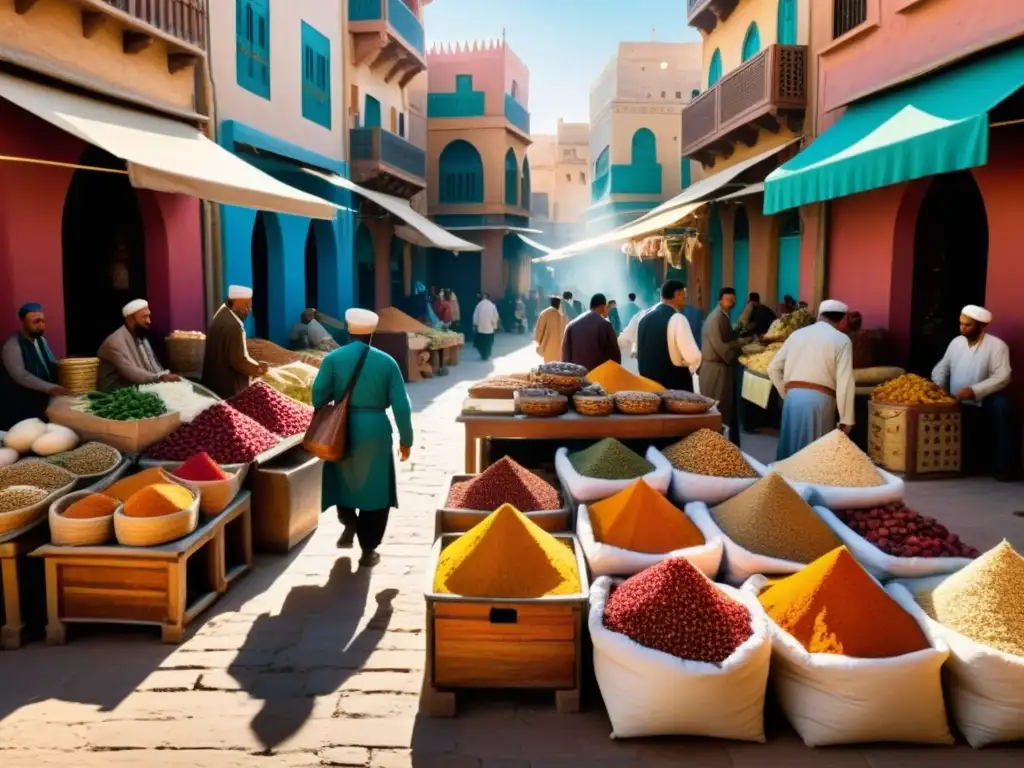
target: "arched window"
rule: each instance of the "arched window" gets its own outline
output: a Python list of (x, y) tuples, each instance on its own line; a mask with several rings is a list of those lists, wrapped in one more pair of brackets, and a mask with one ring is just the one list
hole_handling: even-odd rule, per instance
[(465, 140), (455, 140), (447, 145), (440, 155), (438, 164), (439, 194), (439, 202), (443, 204), (464, 203), (482, 203), (484, 199), (484, 179), (482, 158), (476, 148)]
[(513, 79), (511, 86), (511, 95), (513, 99), (518, 101), (518, 95), (519, 97), (518, 88), (518, 83)]
[(657, 154), (656, 139), (654, 134), (649, 128), (641, 128), (634, 133), (631, 144), (631, 163), (634, 165), (650, 165), (657, 164)]
[(793, 45), (797, 44), (797, 0), (779, 0), (778, 9), (778, 21), (777, 42), (781, 45)]
[(746, 61), (754, 57), (760, 51), (761, 47), (760, 35), (758, 26), (756, 22), (752, 22), (748, 28), (743, 42), (742, 55), (742, 61)]
[(532, 195), (530, 166), (528, 158), (524, 157), (522, 170), (520, 203), (523, 208), (530, 211)]
[(598, 156), (594, 166), (594, 178), (597, 179), (607, 173), (609, 169), (609, 147), (605, 147)]
[(518, 170), (518, 162), (514, 151), (510, 148), (507, 152), (505, 158), (505, 203), (508, 205), (516, 205), (518, 200), (519, 187)]
[(699, 96), (701, 92), (700, 89), (696, 88), (692, 90), (690, 95), (691, 101)]
[(721, 78), (723, 73), (722, 70), (723, 69), (721, 53), (717, 48), (713, 53), (710, 61), (708, 73), (708, 88), (714, 86)]

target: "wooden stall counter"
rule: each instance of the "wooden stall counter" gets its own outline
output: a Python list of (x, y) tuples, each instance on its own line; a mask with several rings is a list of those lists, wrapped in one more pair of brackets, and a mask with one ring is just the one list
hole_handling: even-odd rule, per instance
[(26, 594), (30, 585), (26, 583), (25, 572), (28, 565), (25, 557), (48, 539), (47, 520), (45, 516), (22, 528), (0, 535), (0, 591), (2, 598), (0, 605), (0, 617), (2, 621), (0, 628), (0, 650), (15, 650), (21, 647), (25, 613), (24, 606)]
[(167, 544), (145, 548), (116, 545), (74, 547), (45, 544), (31, 554), (44, 559), (48, 621), (47, 642), (54, 645), (66, 643), (66, 624), (70, 622), (156, 625), (161, 627), (163, 643), (179, 643), (182, 639), (185, 626), (217, 600), (252, 564), (251, 494), (243, 491), (224, 512), (203, 522), (190, 536)]

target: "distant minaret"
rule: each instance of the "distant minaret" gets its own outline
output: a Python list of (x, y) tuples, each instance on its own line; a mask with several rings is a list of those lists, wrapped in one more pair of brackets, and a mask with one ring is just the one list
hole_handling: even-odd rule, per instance
[(502, 47), (503, 49), (506, 45), (506, 30), (504, 26), (502, 29)]
[(651, 40), (652, 42), (656, 42), (656, 29), (653, 25), (652, 27), (651, 34)]

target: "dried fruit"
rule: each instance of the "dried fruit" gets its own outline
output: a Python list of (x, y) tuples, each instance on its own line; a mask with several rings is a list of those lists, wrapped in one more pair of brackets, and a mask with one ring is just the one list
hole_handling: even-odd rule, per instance
[(225, 402), (220, 402), (205, 411), (190, 424), (182, 425), (150, 450), (148, 457), (162, 461), (185, 461), (197, 453), (205, 451), (214, 460), (221, 464), (237, 464), (250, 462), (259, 454), (271, 448), (279, 442), (279, 437)]
[(872, 391), (871, 399), (876, 402), (897, 405), (952, 405), (956, 403), (956, 399), (951, 396), (930, 380), (915, 374), (904, 374), (880, 385)]
[(240, 393), (227, 401), (229, 405), (275, 434), (285, 437), (303, 433), (307, 430), (312, 419), (313, 409), (295, 401), (262, 382), (255, 382)]
[(958, 535), (950, 532), (933, 518), (924, 517), (899, 502), (882, 507), (868, 510), (839, 510), (834, 513), (845, 525), (885, 553), (897, 557), (954, 557), (973, 558), (979, 556), (976, 549), (960, 541)]

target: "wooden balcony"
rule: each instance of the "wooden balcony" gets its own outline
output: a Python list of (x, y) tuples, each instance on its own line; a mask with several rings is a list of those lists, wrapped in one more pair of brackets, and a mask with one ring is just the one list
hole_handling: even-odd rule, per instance
[(729, 157), (738, 141), (752, 147), (756, 144), (759, 130), (778, 132), (783, 124), (795, 132), (802, 129), (807, 97), (807, 46), (772, 45), (725, 76), (714, 86), (698, 96), (682, 112), (682, 155), (708, 165), (713, 164), (716, 157)]
[(355, 66), (368, 65), (372, 71), (381, 73), (386, 83), (397, 82), (403, 88), (417, 75), (426, 70), (424, 30), (421, 23), (415, 14), (403, 0), (349, 0), (349, 30), (352, 37)]
[(740, 0), (687, 0), (687, 22), (689, 26), (698, 28), (706, 33), (710, 33), (717, 26), (718, 22), (726, 20), (731, 14), (738, 4)]
[(399, 136), (381, 128), (350, 128), (350, 147), (351, 177), (353, 181), (370, 189), (408, 199), (425, 188), (426, 164), (425, 151)]

